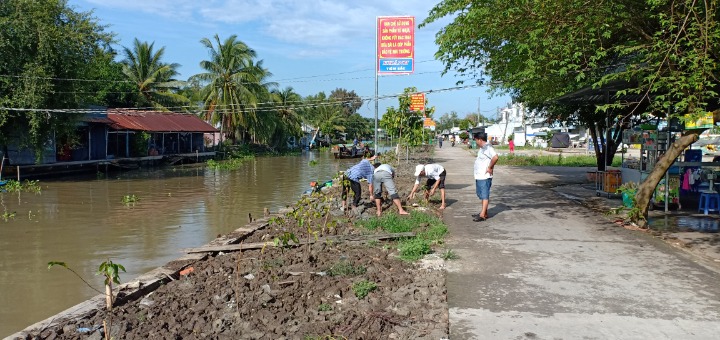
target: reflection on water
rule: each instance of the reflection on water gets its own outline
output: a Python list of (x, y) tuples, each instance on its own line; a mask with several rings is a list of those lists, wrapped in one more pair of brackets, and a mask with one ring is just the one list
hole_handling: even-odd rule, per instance
[[(292, 202), (309, 187), (309, 181), (326, 181), (340, 170), (345, 170), (357, 160), (335, 160), (329, 152), (309, 152), (300, 156), (262, 157), (251, 160), (235, 171), (219, 171), (198, 167), (128, 172), (106, 179), (44, 181), (41, 195), (0, 193), (0, 214), (16, 212), (15, 218), (0, 223), (0, 333), (3, 337), (98, 294), (61, 267), (47, 269), (48, 261), (64, 261), (100, 290), (103, 282), (94, 272), (99, 264), (108, 258), (125, 266), (128, 272), (121, 274), (122, 283), (182, 255), (181, 249), (203, 245), (217, 236), (247, 224), (249, 214), (261, 216), (265, 207), (275, 211)], [(141, 199), (133, 207), (122, 204), (123, 195), (135, 195)], [(319, 162), (314, 166), (308, 165), (311, 160)]]
[(666, 232), (684, 232), (691, 231), (709, 233), (718, 233), (720, 226), (720, 221), (718, 218), (710, 216), (663, 216), (665, 217), (651, 218), (648, 220), (648, 224), (651, 229)]

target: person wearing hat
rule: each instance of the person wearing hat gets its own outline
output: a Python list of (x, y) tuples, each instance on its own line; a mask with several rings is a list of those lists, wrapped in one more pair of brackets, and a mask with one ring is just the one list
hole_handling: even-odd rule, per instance
[(388, 164), (374, 163), (375, 170), (373, 176), (374, 196), (377, 210), (376, 215), (380, 218), (382, 211), (382, 188), (385, 187), (388, 192), (389, 196), (398, 209), (398, 215), (408, 215), (409, 213), (403, 208), (394, 182), (395, 170)]
[(474, 164), (474, 176), (476, 184), (476, 193), (481, 202), (481, 209), (480, 213), (472, 215), (475, 222), (485, 221), (488, 217), (488, 208), (489, 204), (490, 190), (492, 183), (493, 173), (494, 167), (498, 160), (498, 155), (490, 143), (487, 142), (487, 133), (475, 133), (473, 137), (477, 144), (478, 148), (477, 157)]
[(377, 156), (370, 156), (366, 154), (366, 156), (369, 156), (347, 170), (344, 174), (341, 197), (342, 197), (342, 210), (345, 210), (347, 203), (347, 193), (351, 190), (353, 191), (354, 195), (352, 207), (357, 207), (360, 201), (362, 192), (360, 181), (363, 178), (367, 180), (369, 187), (370, 199), (373, 200), (373, 176), (375, 168), (370, 161), (374, 160)]
[(420, 177), (427, 176), (427, 181), (425, 187), (425, 199), (428, 200), (439, 188), (441, 196), (441, 205), (439, 209), (445, 209), (446, 205), (445, 196), (445, 187), (446, 171), (440, 164), (417, 164), (414, 175), (416, 178), (415, 183), (410, 193), (409, 197), (410, 199), (414, 198), (415, 194), (418, 189), (420, 182)]

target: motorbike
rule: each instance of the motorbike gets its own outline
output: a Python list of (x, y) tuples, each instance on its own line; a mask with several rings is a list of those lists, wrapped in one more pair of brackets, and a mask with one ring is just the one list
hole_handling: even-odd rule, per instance
[(453, 139), (451, 142), (451, 147), (454, 147), (455, 143), (455, 142)]

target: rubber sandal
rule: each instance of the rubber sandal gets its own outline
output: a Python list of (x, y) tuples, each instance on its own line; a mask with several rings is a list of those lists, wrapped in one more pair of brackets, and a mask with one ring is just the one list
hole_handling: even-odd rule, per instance
[(477, 216), (473, 218), (473, 221), (476, 222), (481, 222), (486, 220), (486, 218), (479, 216)]

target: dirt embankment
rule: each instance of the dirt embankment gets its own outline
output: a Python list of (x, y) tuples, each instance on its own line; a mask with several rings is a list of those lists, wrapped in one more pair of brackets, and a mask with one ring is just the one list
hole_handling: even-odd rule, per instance
[[(367, 199), (367, 187), (363, 186), (364, 204), (354, 211), (344, 213), (339, 210), (339, 188), (328, 188), (323, 195), (307, 199), (270, 218), (266, 226), (246, 235), (227, 235), (241, 239), (244, 246), (272, 241), (293, 243), (291, 235), (312, 245), (280, 247), (268, 246), (249, 250), (211, 253), (206, 259), (195, 262), (151, 293), (133, 300), (119, 301), (112, 311), (99, 310), (80, 319), (62, 320), (49, 327), (29, 333), (25, 339), (103, 339), (107, 328), (110, 337), (117, 339), (274, 339), (282, 338), (317, 339), (438, 339), (448, 337), (448, 319), (444, 272), (426, 268), (398, 259), (396, 242), (376, 241), (356, 242), (371, 233), (354, 223), (364, 216), (375, 216), (374, 204)], [(404, 197), (413, 184), (412, 172), (415, 162), (398, 164), (399, 176), (396, 181)], [(393, 213), (390, 201), (386, 200), (386, 213)], [(352, 242), (342, 240), (349, 235), (354, 235)], [(332, 242), (322, 237), (335, 237)]]

